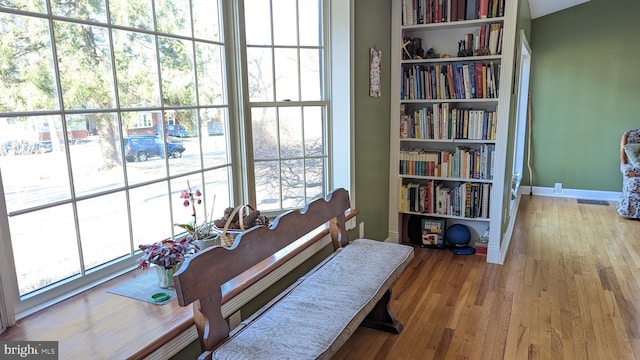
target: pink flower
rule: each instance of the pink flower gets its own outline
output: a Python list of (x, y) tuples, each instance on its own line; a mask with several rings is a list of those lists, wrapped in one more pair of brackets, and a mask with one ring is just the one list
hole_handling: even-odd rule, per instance
[(191, 195), (188, 190), (182, 190), (180, 196), (180, 198), (185, 199), (190, 199), (191, 197)]

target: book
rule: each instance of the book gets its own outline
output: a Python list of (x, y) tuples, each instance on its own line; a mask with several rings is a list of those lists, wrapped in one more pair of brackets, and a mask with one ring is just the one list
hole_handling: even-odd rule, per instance
[(455, 20), (460, 21), (465, 20), (466, 10), (466, 1), (464, 0), (457, 0), (457, 19)]
[(485, 218), (489, 218), (489, 207), (490, 191), (491, 185), (487, 183), (483, 183), (482, 186), (482, 191), (481, 208), (480, 217)]
[(466, 99), (469, 99), (473, 97), (471, 91), (471, 87), (469, 73), (469, 65), (467, 64), (462, 65), (463, 70), (464, 90)]
[(489, 13), (489, 0), (479, 0), (479, 11), (478, 18), (481, 19), (487, 18)]
[(489, 42), (489, 49), (491, 54), (494, 55), (500, 53), (498, 52), (500, 37), (501, 30), (503, 26), (499, 23), (493, 23), (490, 25)]
[(483, 98), (487, 98), (489, 97), (487, 93), (487, 66), (483, 64), (482, 67), (482, 88)]
[(478, 1), (480, 0), (467, 0), (466, 5), (465, 20), (470, 20), (477, 19), (477, 13)]
[(457, 0), (449, 0), (450, 2), (450, 16), (448, 21), (456, 21), (458, 17), (458, 5), (459, 1)]
[(425, 0), (418, 0), (417, 3), (418, 8), (417, 13), (417, 23), (420, 24), (425, 24), (425, 8), (426, 4)]
[(454, 72), (453, 67), (455, 66), (451, 64), (446, 66), (447, 70), (447, 77), (449, 89), (449, 98), (453, 99), (457, 98), (455, 82), (454, 81)]
[(422, 247), (435, 248), (444, 248), (444, 239), (445, 221), (444, 219), (430, 218), (423, 218), (422, 220), (421, 233)]
[(407, 17), (407, 0), (403, 0), (402, 3), (402, 25), (406, 25), (408, 24)]
[(479, 62), (478, 61), (475, 65), (476, 85), (476, 97), (479, 98), (484, 98), (485, 96), (484, 92), (483, 75), (483, 64)]
[(475, 73), (476, 69), (475, 65), (471, 62), (468, 66), (470, 88), (471, 98), (477, 98), (476, 87), (476, 77)]

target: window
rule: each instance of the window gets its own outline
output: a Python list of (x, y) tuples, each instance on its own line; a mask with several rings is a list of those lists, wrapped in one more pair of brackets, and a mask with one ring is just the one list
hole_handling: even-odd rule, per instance
[(247, 69), (247, 84), (250, 112), (255, 180), (254, 186), (257, 205), (261, 209), (278, 211), (302, 206), (307, 202), (326, 193), (328, 161), (326, 138), (329, 102), (325, 98), (324, 77), (325, 49), (323, 41), (322, 1), (298, 0), (251, 0), (244, 1)]
[[(138, 245), (161, 240), (182, 231), (170, 224), (189, 221), (191, 213), (184, 209), (178, 195), (189, 183), (206, 194), (203, 205), (221, 215), (231, 199), (233, 175), (228, 146), (229, 138), (208, 136), (208, 122), (217, 118), (228, 125), (229, 109), (225, 73), (225, 43), (219, 20), (219, 2), (207, 0), (181, 1), (135, 1), (121, 0), (68, 2), (22, 1), (0, 2), (1, 64), (0, 69), (0, 164), (9, 228), (1, 237), (11, 242), (15, 274), (15, 294), (7, 297), (16, 303), (16, 312), (22, 312), (58, 294), (66, 293), (132, 267), (136, 262)], [(180, 138), (164, 132), (168, 120), (181, 125)], [(177, 143), (186, 148), (179, 158), (167, 153)]]
[[(255, 202), (260, 210), (276, 212), (297, 207), (328, 192), (332, 172), (342, 174), (332, 185), (348, 187), (349, 157), (330, 160), (337, 147), (329, 141), (334, 130), (340, 134), (342, 153), (349, 151), (348, 120), (332, 129), (329, 120), (336, 110), (329, 105), (325, 14), (330, 4), (321, 0), (245, 1), (241, 4), (217, 0), (96, 1), (8, 0), (0, 2), (0, 137), (0, 205), (0, 220), (7, 219), (8, 226), (0, 227), (0, 246), (11, 250), (0, 253), (1, 289), (14, 314), (25, 315), (48, 303), (133, 268), (139, 244), (158, 241), (182, 231), (170, 224), (187, 222), (190, 218), (178, 196), (188, 183), (204, 192), (202, 207), (221, 215), (224, 208), (235, 202)], [(178, 143), (185, 148), (181, 157), (171, 157), (167, 150)], [(347, 96), (339, 101), (346, 118), (349, 113)], [(349, 41), (343, 42), (343, 51), (350, 52)], [(226, 34), (223, 29), (238, 29)], [(346, 67), (334, 67), (344, 73)]]
[[(154, 118), (151, 112), (147, 112), (145, 113), (138, 114), (138, 116), (134, 119), (132, 119), (132, 128), (151, 128), (153, 125), (153, 118)], [(160, 112), (156, 112), (156, 119), (158, 115), (159, 117)]]

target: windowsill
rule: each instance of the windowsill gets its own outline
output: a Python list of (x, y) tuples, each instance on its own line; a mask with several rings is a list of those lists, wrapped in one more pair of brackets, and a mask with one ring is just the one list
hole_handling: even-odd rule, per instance
[[(58, 352), (61, 359), (79, 359), (83, 358), (110, 359), (143, 359), (190, 328), (194, 323), (192, 306), (180, 307), (177, 300), (164, 305), (158, 305), (110, 293), (107, 290), (145, 274), (141, 271), (136, 269), (17, 321), (16, 325), (6, 329), (0, 336), (1, 341), (58, 341)], [(268, 269), (279, 266), (307, 248), (321, 237), (326, 236), (329, 232), (329, 226), (325, 224), (280, 252), (258, 264), (253, 268), (226, 283), (223, 289), (223, 304), (266, 275)], [(359, 213), (356, 208), (347, 212), (347, 221)]]
[(143, 358), (173, 338), (177, 336), (194, 324), (192, 307), (179, 307), (177, 300), (164, 305), (158, 305), (114, 294), (108, 293), (108, 289), (126, 282), (144, 274), (139, 270), (134, 270), (22, 319), (14, 326), (7, 329), (0, 337), (4, 340), (58, 341), (60, 358), (99, 358), (130, 359)]

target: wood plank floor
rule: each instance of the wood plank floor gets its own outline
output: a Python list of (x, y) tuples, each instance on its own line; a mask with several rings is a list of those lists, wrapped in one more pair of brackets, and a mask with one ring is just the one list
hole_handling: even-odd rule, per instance
[(394, 287), (391, 308), (404, 326), (403, 333), (396, 335), (360, 327), (333, 359), (389, 359), (607, 359), (640, 359), (640, 221), (623, 219), (616, 214), (614, 202), (604, 205), (580, 204), (574, 199), (523, 195), (512, 241), (504, 265), (487, 264), (484, 257), (454, 255), (447, 251), (416, 248), (416, 256)]

